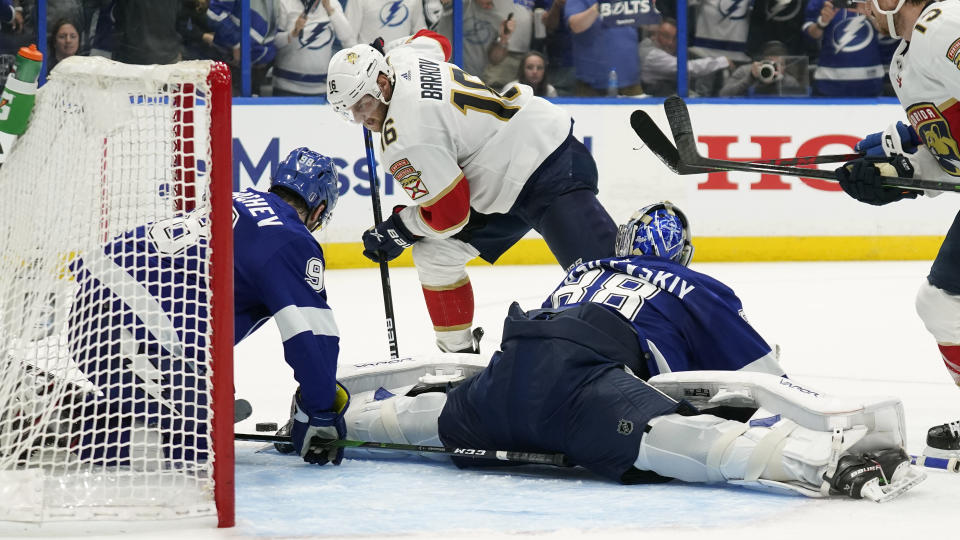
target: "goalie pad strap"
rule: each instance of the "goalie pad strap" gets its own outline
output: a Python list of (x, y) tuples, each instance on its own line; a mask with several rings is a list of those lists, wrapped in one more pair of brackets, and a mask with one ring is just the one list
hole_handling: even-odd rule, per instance
[(392, 399), (386, 399), (383, 403), (380, 409), (380, 417), (383, 427), (392, 443), (409, 444), (409, 442), (403, 434), (399, 422), (396, 409), (396, 400)]
[(727, 480), (720, 472), (721, 469), (722, 459), (728, 448), (734, 441), (750, 428), (746, 423), (742, 425), (724, 432), (712, 445), (708, 453), (706, 462), (707, 468), (707, 472), (710, 482), (722, 482)]
[(797, 424), (789, 419), (782, 419), (758, 442), (749, 458), (744, 475), (744, 481), (757, 481), (766, 469), (766, 478), (781, 478), (786, 477), (781, 458), (783, 446), (785, 446), (787, 437), (797, 428)]

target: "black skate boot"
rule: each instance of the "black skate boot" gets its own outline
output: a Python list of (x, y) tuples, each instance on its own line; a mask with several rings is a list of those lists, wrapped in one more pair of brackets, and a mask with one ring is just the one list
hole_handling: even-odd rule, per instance
[(897, 496), (917, 484), (925, 478), (925, 473), (910, 468), (910, 458), (902, 448), (896, 448), (873, 453), (854, 455), (847, 455), (840, 458), (834, 475), (830, 478), (825, 474), (824, 479), (830, 484), (830, 494), (847, 496), (856, 499), (866, 498), (879, 502), (884, 502)]
[(960, 458), (960, 419), (949, 423), (933, 427), (929, 429), (926, 441), (927, 447), (924, 451), (925, 456), (949, 459), (950, 458)]
[[(293, 419), (296, 412), (296, 395), (299, 391), (299, 386), (294, 394), (291, 402), (290, 417), (287, 423), (277, 431), (276, 436), (290, 437), (292, 431)], [(274, 446), (277, 451), (282, 454), (289, 454), (295, 451), (294, 445), (290, 442), (275, 442)]]

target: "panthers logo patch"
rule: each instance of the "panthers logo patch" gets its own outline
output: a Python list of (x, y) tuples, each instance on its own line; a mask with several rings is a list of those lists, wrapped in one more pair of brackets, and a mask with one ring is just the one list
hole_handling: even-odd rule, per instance
[(921, 140), (937, 159), (942, 169), (952, 176), (960, 176), (960, 148), (951, 128), (951, 122), (960, 128), (960, 104), (955, 100), (951, 100), (946, 103), (942, 111), (930, 102), (914, 104), (907, 109), (908, 118), (918, 134)]
[(389, 168), (391, 174), (413, 200), (421, 198), (429, 193), (421, 178), (421, 171), (417, 171), (407, 158), (402, 158), (392, 164)]
[(353, 52), (349, 52), (346, 56), (346, 61), (350, 63), (351, 64), (355, 64), (358, 59), (359, 59), (359, 55), (357, 53)]

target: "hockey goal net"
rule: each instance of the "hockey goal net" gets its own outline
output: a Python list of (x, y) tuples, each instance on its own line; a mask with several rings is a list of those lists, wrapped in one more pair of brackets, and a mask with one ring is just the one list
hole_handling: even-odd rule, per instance
[(4, 193), (0, 201), (0, 528), (56, 529), (81, 523), (183, 520), (233, 525), (232, 248), (230, 78), (225, 65), (201, 60), (165, 66), (130, 66), (95, 57), (72, 57), (59, 64), (39, 91), (28, 130), (13, 148), (0, 172)]

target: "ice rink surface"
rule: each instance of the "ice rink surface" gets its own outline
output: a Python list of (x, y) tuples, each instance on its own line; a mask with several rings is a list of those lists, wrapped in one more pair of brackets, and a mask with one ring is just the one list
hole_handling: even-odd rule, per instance
[[(259, 443), (237, 443), (237, 527), (223, 531), (196, 530), (130, 535), (139, 538), (510, 538), (514, 537), (600, 539), (653, 538), (722, 540), (752, 538), (844, 538), (949, 537), (960, 492), (960, 476), (930, 469), (927, 481), (887, 504), (839, 499), (819, 500), (758, 492), (740, 488), (672, 483), (647, 486), (620, 486), (578, 469), (527, 467), (461, 471), (448, 462), (417, 459), (346, 459), (340, 467), (307, 465), (296, 457), (281, 455)], [(905, 402), (909, 449), (913, 454), (922, 450), (927, 427), (960, 417), (960, 390), (951, 383), (934, 343), (913, 311), (914, 293), (929, 269), (929, 262), (780, 263), (698, 263), (691, 267), (723, 280), (741, 296), (748, 318), (768, 341), (781, 347), (781, 363), (791, 377), (829, 393), (897, 395)], [(327, 287), (341, 333), (342, 363), (388, 359), (379, 276), (377, 270), (328, 270)], [(283, 361), (277, 330), (269, 324), (236, 348), (236, 393), (253, 404), (254, 416), (236, 426), (237, 432), (254, 432), (254, 422), (286, 420), (293, 385), (292, 372)], [(507, 306), (516, 299), (525, 309), (536, 308), (563, 276), (558, 266), (482, 266), (469, 268), (476, 296), (476, 323), (486, 328), (481, 352), (488, 356), (498, 345)], [(404, 356), (434, 352), (433, 333), (413, 268), (391, 270), (400, 354)]]

